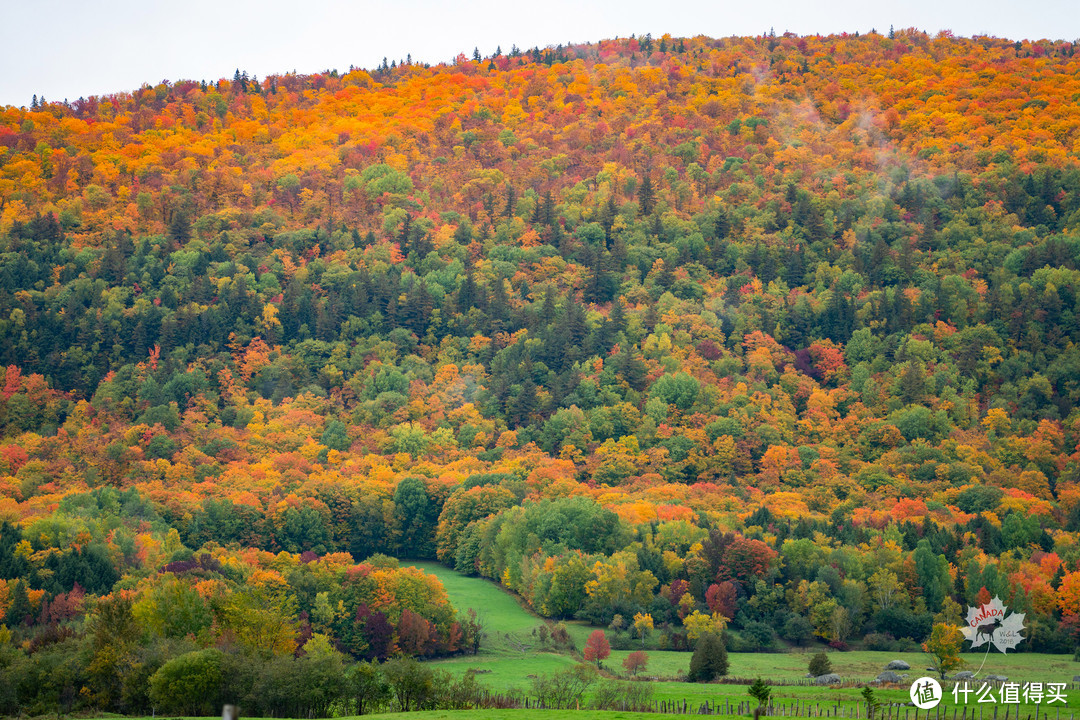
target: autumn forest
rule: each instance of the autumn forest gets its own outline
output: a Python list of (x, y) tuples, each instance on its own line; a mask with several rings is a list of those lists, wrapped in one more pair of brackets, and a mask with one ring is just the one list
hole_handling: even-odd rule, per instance
[(729, 651), (780, 651), (793, 646), (894, 650), (918, 647), (937, 625), (960, 625), (967, 606), (997, 597), (1027, 618), (1023, 651), (1073, 654), (1080, 638), (1080, 53), (1075, 43), (934, 36), (912, 29), (859, 35), (651, 38), (475, 54), (433, 67), (402, 59), (367, 70), (163, 82), (125, 93), (0, 110), (0, 715), (98, 709), (131, 714), (220, 712), (179, 692), (186, 678), (211, 674), (245, 696), (250, 715), (325, 716), (344, 676), (357, 714), (376, 669), (405, 674), (421, 659), (477, 652), (486, 634), (476, 615), (453, 608), (440, 580), (406, 561), (427, 559), (501, 584), (552, 624), (576, 618), (602, 629), (637, 617), (655, 647), (682, 651), (721, 633)]

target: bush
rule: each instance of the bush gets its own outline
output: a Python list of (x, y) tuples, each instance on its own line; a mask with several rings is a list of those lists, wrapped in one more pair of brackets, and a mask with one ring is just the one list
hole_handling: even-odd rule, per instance
[(832, 672), (831, 662), (826, 652), (819, 652), (813, 655), (809, 663), (808, 670), (811, 675), (815, 677), (827, 674)]
[(891, 634), (887, 633), (869, 633), (864, 638), (865, 649), (877, 651), (889, 651), (894, 649), (895, 640)]
[(431, 703), (435, 692), (434, 674), (432, 670), (411, 658), (396, 658), (387, 662), (382, 666), (382, 670), (398, 707), (402, 711), (407, 712), (414, 710), (426, 709)]
[(653, 694), (653, 683), (642, 682), (612, 681), (608, 680), (602, 682), (594, 693), (590, 706), (598, 710), (644, 710), (650, 702)]
[(550, 675), (544, 674), (533, 678), (532, 687), (532, 694), (542, 706), (548, 709), (568, 709), (579, 703), (586, 690), (593, 684), (598, 676), (597, 670), (589, 664), (581, 664)]

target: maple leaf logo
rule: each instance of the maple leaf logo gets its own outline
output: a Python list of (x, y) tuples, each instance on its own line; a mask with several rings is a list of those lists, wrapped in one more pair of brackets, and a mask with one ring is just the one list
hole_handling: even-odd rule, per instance
[(1024, 613), (1013, 613), (1004, 619), (994, 632), (991, 641), (994, 646), (1004, 654), (1009, 649), (1014, 649), (1019, 642), (1024, 639), (1020, 631), (1024, 629)]
[(989, 643), (1003, 653), (1010, 649), (1014, 649), (1019, 642), (1025, 638), (1020, 634), (1024, 627), (1025, 613), (1008, 613), (1006, 606), (1002, 603), (999, 597), (994, 597), (990, 602), (976, 607), (970, 607), (967, 614), (965, 626), (961, 630), (966, 639), (970, 641), (973, 649)]

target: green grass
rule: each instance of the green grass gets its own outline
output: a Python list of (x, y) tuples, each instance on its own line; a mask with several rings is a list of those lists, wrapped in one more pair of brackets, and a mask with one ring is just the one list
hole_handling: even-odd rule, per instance
[[(371, 715), (363, 716), (364, 720), (401, 720), (406, 717), (410, 720), (556, 720), (567, 717), (577, 720), (672, 720), (677, 717), (685, 720), (686, 715), (676, 715), (611, 711), (581, 710), (525, 710), (474, 710), (452, 711), (427, 711), (411, 713), (406, 716), (398, 714)], [(718, 714), (712, 718), (725, 718)]]
[(467, 576), (434, 562), (413, 562), (412, 565), (438, 577), (443, 584), (454, 608), (463, 614), (470, 608), (475, 609), (485, 629), (486, 637), (481, 646), (480, 657), (492, 655), (518, 657), (535, 653), (541, 649), (538, 635), (532, 634), (545, 624), (544, 620), (523, 606), (517, 597), (490, 581), (480, 578)]
[[(440, 578), (456, 610), (477, 609), (489, 634), (479, 655), (441, 659), (433, 664), (456, 675), (476, 669), (478, 681), (496, 691), (529, 690), (531, 678), (572, 666), (581, 657), (545, 651), (531, 633), (545, 622), (522, 605), (518, 599), (489, 580), (464, 575), (436, 563), (420, 562), (413, 564)], [(1017, 682), (1071, 682), (1074, 675), (1080, 675), (1080, 665), (1066, 655), (1015, 653), (987, 655), (980, 676), (991, 674), (1004, 675)], [(823, 648), (815, 646), (774, 653), (729, 653), (730, 677), (762, 678), (773, 683), (804, 681), (810, 657)], [(929, 674), (927, 656), (918, 652), (899, 653), (870, 651), (827, 652), (834, 671), (846, 681), (867, 683), (875, 678), (891, 660), (902, 659), (910, 665), (907, 682)], [(688, 701), (691, 705), (728, 700), (733, 704), (750, 699), (745, 685), (705, 685), (673, 681), (654, 682), (654, 699), (662, 701)], [(849, 708), (861, 702), (860, 689), (789, 685), (774, 685), (773, 696), (779, 703), (800, 702)], [(692, 653), (656, 650), (646, 648), (650, 663), (641, 677), (675, 678), (686, 673)], [(623, 674), (622, 662), (633, 649), (615, 650), (604, 662), (605, 671), (614, 676)], [(565, 623), (579, 651), (594, 628), (579, 621)], [(907, 683), (901, 689), (878, 689), (874, 691), (881, 702), (908, 703)], [(581, 712), (575, 712), (573, 717), (585, 720), (638, 716), (632, 713)], [(965, 654), (966, 668), (975, 672), (985, 659), (982, 653)], [(1069, 691), (1067, 706), (1070, 712), (1080, 710), (1080, 691)], [(468, 712), (420, 713), (435, 718), (469, 718)], [(475, 711), (482, 720), (498, 720), (506, 714), (499, 711)], [(514, 720), (527, 720), (528, 711), (514, 711)], [(952, 707), (952, 696), (947, 693), (946, 705)], [(505, 634), (510, 633), (517, 641), (507, 641)], [(1035, 710), (1033, 706), (1022, 706), (1025, 712)], [(545, 720), (555, 717), (549, 712), (544, 715)]]
[(542, 653), (532, 652), (516, 657), (492, 653), (473, 656), (463, 656), (437, 661), (434, 665), (455, 675), (461, 675), (470, 670), (478, 671), (476, 678), (479, 683), (497, 692), (505, 692), (516, 689), (527, 692), (530, 688), (532, 678), (544, 674), (551, 674), (575, 665), (577, 661), (569, 656), (551, 653)]
[(411, 564), (439, 578), (447, 592), (451, 603), (458, 611), (463, 612), (473, 607), (489, 629), (494, 631), (516, 633), (529, 632), (543, 622), (540, 618), (524, 608), (517, 598), (494, 583), (481, 578), (467, 576), (434, 562), (413, 562)]

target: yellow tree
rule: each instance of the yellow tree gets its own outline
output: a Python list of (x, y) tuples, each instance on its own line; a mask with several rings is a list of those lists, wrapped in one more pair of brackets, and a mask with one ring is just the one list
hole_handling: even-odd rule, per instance
[(947, 673), (964, 665), (960, 652), (963, 640), (963, 635), (959, 627), (951, 624), (938, 623), (933, 626), (930, 638), (922, 645), (922, 649), (929, 655), (934, 668), (944, 680)]
[(645, 613), (636, 613), (633, 619), (633, 625), (641, 640), (643, 649), (644, 647), (646, 635), (654, 629), (654, 622), (651, 614)]

